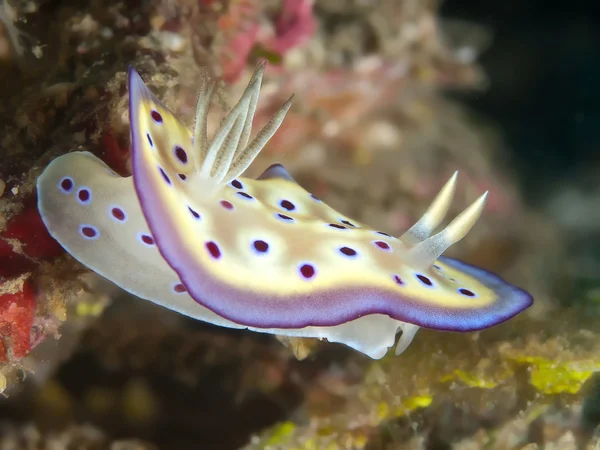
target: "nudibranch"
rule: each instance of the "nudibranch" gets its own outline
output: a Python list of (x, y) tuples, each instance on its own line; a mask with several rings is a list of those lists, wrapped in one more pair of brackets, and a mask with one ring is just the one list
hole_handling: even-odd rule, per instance
[(201, 80), (193, 132), (189, 129), (149, 90), (133, 67), (129, 70), (129, 117), (131, 129), (132, 177), (121, 177), (89, 152), (71, 152), (52, 161), (37, 180), (38, 208), (51, 235), (78, 261), (132, 294), (177, 312), (216, 325), (294, 337), (312, 337), (345, 344), (375, 359), (382, 358), (402, 330), (396, 349), (398, 355), (408, 346), (419, 327), (448, 331), (477, 331), (507, 320), (532, 305), (531, 295), (482, 269), (440, 255), (450, 246), (463, 238), (479, 218), (485, 203), (485, 193), (440, 231), (434, 234), (447, 212), (455, 191), (456, 173), (450, 178), (419, 221), (398, 239), (345, 216), (303, 189), (281, 165), (273, 165), (255, 180), (241, 176), (283, 121), (291, 103), (291, 97), (252, 140), (251, 131), (265, 64), (259, 64), (239, 102), (230, 110), (210, 140), (207, 134), (207, 118), (215, 83), (204, 76)]

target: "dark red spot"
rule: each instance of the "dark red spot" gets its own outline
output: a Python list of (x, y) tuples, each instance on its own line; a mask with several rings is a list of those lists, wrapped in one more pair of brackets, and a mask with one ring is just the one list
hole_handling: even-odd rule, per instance
[(124, 221), (125, 219), (125, 214), (123, 210), (117, 207), (113, 207), (115, 208), (112, 208), (111, 212), (114, 218), (120, 221)]
[(152, 109), (151, 116), (155, 122), (160, 123), (164, 122), (163, 121), (163, 119), (161, 115), (158, 111)]
[(153, 147), (153, 141), (149, 133), (147, 133), (147, 138), (150, 146)]
[(179, 283), (173, 286), (173, 290), (177, 293), (183, 293), (187, 291), (187, 290), (183, 284)]
[(390, 248), (389, 244), (383, 241), (375, 241), (374, 243), (380, 248), (384, 250), (390, 250)]
[(300, 268), (300, 272), (303, 277), (308, 279), (312, 278), (315, 274), (315, 268), (310, 264), (303, 264)]
[(170, 179), (163, 169), (159, 167), (159, 170), (162, 176), (166, 183), (170, 185), (171, 184), (171, 180)]
[(281, 219), (287, 221), (291, 221), (295, 220), (293, 218), (283, 214), (279, 213), (278, 216)]
[(205, 245), (210, 255), (215, 259), (219, 259), (221, 256), (221, 252), (218, 246), (215, 242), (211, 241), (210, 241), (205, 244)]
[(289, 211), (292, 211), (296, 209), (295, 205), (291, 202), (287, 200), (282, 200), (280, 203), (281, 207)]
[(188, 160), (188, 157), (186, 152), (182, 147), (178, 146), (177, 145), (174, 149), (174, 153), (178, 160), (183, 164), (187, 164)]
[(87, 226), (83, 226), (81, 229), (82, 234), (87, 237), (90, 238), (94, 238), (97, 234), (96, 230), (94, 228)]
[(474, 295), (476, 294), (469, 290), (464, 288), (460, 288), (459, 291), (461, 294), (467, 296), (472, 297), (476, 296)]
[(70, 192), (72, 190), (73, 186), (73, 182), (70, 178), (66, 178), (62, 180), (60, 184), (61, 188), (66, 192)]
[(242, 197), (246, 198), (247, 199), (253, 199), (253, 197), (245, 192), (238, 192), (237, 194)]
[(351, 227), (355, 228), (357, 226), (347, 220), (341, 220), (342, 223)]
[(179, 173), (178, 173), (178, 177), (183, 181), (184, 181), (188, 178), (187, 177), (185, 174)]
[(154, 244), (154, 240), (151, 236), (144, 234), (141, 235), (141, 239), (145, 244), (149, 245), (153, 245)]
[(0, 239), (0, 277), (4, 277), (6, 278), (20, 275), (26, 272), (32, 272), (37, 265), (33, 261), (23, 254), (19, 254), (14, 251), (13, 246), (3, 239)]
[(232, 210), (234, 207), (232, 203), (228, 201), (224, 200), (223, 200), (221, 201), (220, 202), (221, 206), (229, 210)]
[(390, 235), (384, 232), (378, 231), (376, 233), (384, 236), (391, 237)]
[(340, 229), (344, 229), (344, 230), (348, 228), (344, 226), (339, 224), (331, 223), (328, 225), (333, 228)]
[(197, 219), (201, 218), (200, 217), (199, 213), (198, 213), (190, 207), (188, 205), (188, 208), (191, 214)]
[(107, 127), (106, 131), (102, 137), (102, 147), (104, 155), (103, 160), (113, 169), (121, 175), (126, 176), (131, 175), (130, 170), (128, 167), (130, 156), (129, 140), (127, 138), (127, 144), (123, 139), (119, 138), (111, 131), (111, 127)]
[(431, 280), (427, 277), (421, 274), (416, 274), (417, 278), (424, 284), (428, 286), (432, 286), (433, 284)]
[(269, 244), (262, 240), (257, 240), (255, 241), (254, 241), (253, 245), (256, 251), (263, 253), (267, 252), (269, 248)]
[(404, 283), (402, 279), (397, 275), (394, 275), (394, 280), (397, 284), (402, 285), (404, 285)]
[[(29, 257), (48, 260), (64, 253), (64, 249), (50, 235), (40, 215), (34, 197), (30, 200), (26, 200), (23, 205), (25, 209), (11, 218), (0, 236), (0, 277), (11, 277), (33, 270), (32, 261)], [(20, 241), (18, 245), (13, 247), (7, 240), (13, 240)], [(18, 247), (18, 253), (14, 252), (14, 247)]]
[(80, 201), (85, 203), (85, 202), (89, 201), (90, 197), (90, 192), (86, 189), (80, 189), (78, 193), (78, 197)]
[(357, 253), (354, 249), (347, 247), (341, 247), (340, 250), (341, 253), (348, 256), (356, 256), (357, 254)]
[(231, 182), (231, 185), (237, 189), (242, 189), (243, 187), (242, 183), (236, 179)]

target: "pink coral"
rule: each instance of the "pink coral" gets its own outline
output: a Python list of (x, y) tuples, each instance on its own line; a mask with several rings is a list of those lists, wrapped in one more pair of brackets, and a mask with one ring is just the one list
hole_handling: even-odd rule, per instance
[(30, 335), (33, 322), (36, 304), (34, 289), (30, 280), (25, 280), (15, 292), (11, 292), (0, 295), (0, 361), (7, 361), (11, 359), (19, 359), (27, 355), (31, 348)]
[(4, 361), (20, 359), (28, 354), (31, 348), (31, 342), (30, 337), (36, 308), (35, 289), (35, 282), (29, 273), (34, 271), (40, 262), (52, 259), (64, 253), (62, 247), (50, 236), (39, 215), (36, 205), (36, 200), (34, 196), (24, 203), (24, 210), (12, 218), (4, 231), (0, 235), (0, 277), (6, 278), (0, 284), (0, 361)]
[(302, 45), (312, 37), (316, 29), (316, 22), (313, 12), (313, 0), (284, 0), (282, 9), (280, 14), (275, 21), (275, 35), (268, 39), (264, 44), (267, 49), (282, 55), (292, 48)]
[(316, 29), (316, 21), (314, 17), (312, 0), (284, 0), (281, 11), (274, 21), (274, 26), (261, 20), (263, 11), (260, 3), (253, 0), (238, 0), (231, 2), (227, 11), (218, 19), (219, 34), (215, 40), (214, 47), (219, 59), (222, 70), (222, 77), (227, 83), (234, 83), (239, 79), (247, 65), (252, 51), (257, 47), (262, 47), (268, 51), (282, 56), (291, 49), (303, 44), (311, 38)]

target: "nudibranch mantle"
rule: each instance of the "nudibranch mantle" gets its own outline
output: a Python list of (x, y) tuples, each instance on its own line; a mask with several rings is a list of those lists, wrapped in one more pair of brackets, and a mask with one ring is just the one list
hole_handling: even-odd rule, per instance
[(468, 331), (486, 328), (509, 319), (530, 306), (533, 298), (524, 291), (479, 268), (440, 255), (467, 234), (484, 209), (485, 193), (437, 234), (433, 234), (447, 212), (455, 190), (456, 174), (447, 182), (421, 219), (398, 239), (344, 216), (302, 188), (281, 165), (273, 165), (255, 180), (241, 176), (280, 125), (291, 103), (291, 98), (251, 141), (250, 132), (265, 66), (259, 65), (240, 101), (231, 109), (210, 141), (207, 136), (207, 116), (215, 84), (202, 77), (193, 133), (153, 95), (133, 68), (129, 73), (129, 106), (132, 140), (132, 177), (119, 177), (103, 162), (88, 152), (72, 152), (53, 160), (37, 181), (39, 211), (49, 231), (74, 258), (130, 293), (186, 315), (216, 325), (298, 337), (312, 337), (345, 344), (374, 358), (381, 358), (395, 342), (397, 331), (403, 330), (395, 353), (405, 350), (419, 327), (450, 331)]

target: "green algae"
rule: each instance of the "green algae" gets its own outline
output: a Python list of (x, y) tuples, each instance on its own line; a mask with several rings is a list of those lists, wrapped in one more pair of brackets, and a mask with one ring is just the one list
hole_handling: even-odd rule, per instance
[(271, 429), (271, 433), (269, 437), (266, 441), (264, 445), (266, 447), (274, 445), (279, 445), (283, 443), (288, 440), (291, 435), (296, 428), (296, 424), (290, 421), (286, 421), (277, 425)]
[(600, 372), (600, 361), (595, 361), (590, 359), (584, 360), (564, 362), (558, 362), (539, 357), (529, 356), (525, 356), (516, 359), (516, 362), (528, 364), (530, 371), (530, 383), (539, 391), (545, 394), (559, 394), (563, 393), (576, 394), (580, 391), (586, 381), (596, 372)]
[(463, 370), (456, 369), (450, 374), (441, 377), (441, 382), (445, 383), (455, 381), (460, 381), (469, 387), (473, 387), (485, 389), (490, 389), (494, 388), (498, 386), (499, 382), (469, 373)]

